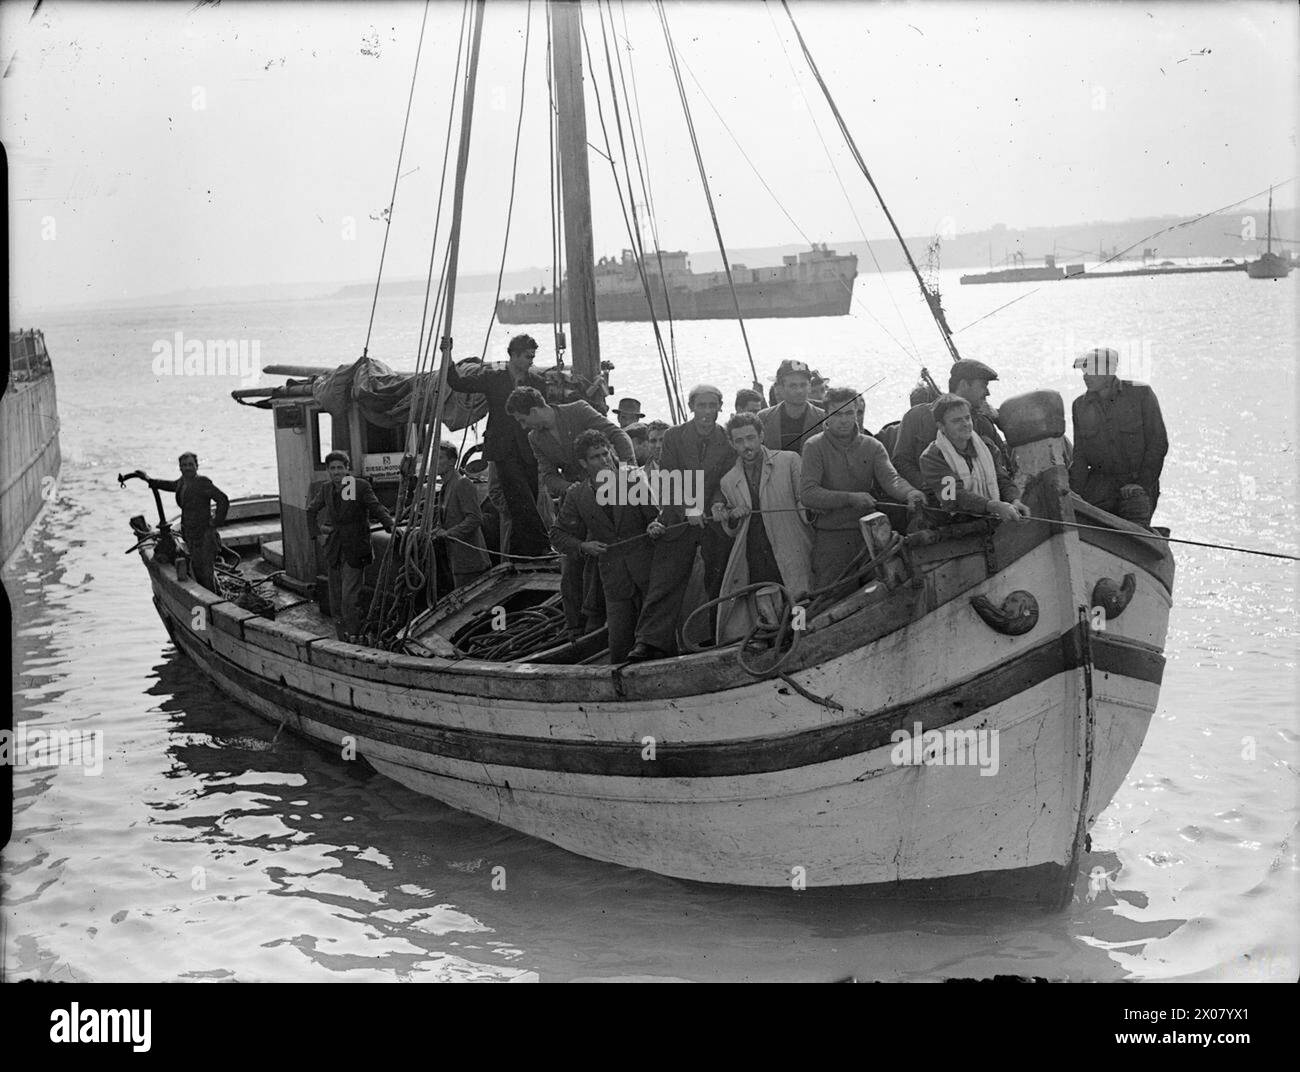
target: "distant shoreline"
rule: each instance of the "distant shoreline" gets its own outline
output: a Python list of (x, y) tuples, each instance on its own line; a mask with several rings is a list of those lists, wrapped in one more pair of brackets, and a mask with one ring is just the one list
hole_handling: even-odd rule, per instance
[[(1055, 253), (1058, 263), (1093, 262), (1135, 243), (1139, 245), (1122, 259), (1140, 260), (1143, 248), (1150, 248), (1159, 259), (1226, 258), (1256, 258), (1263, 247), (1263, 222), (1258, 222), (1256, 239), (1242, 240), (1243, 219), (1258, 214), (1239, 210), (1210, 216), (1143, 242), (1146, 237), (1180, 222), (1184, 217), (1170, 216), (1017, 229), (996, 225), (988, 230), (939, 237), (942, 269), (983, 270), (1004, 265), (1017, 253), (1027, 265), (1041, 264), (1044, 255)], [(264, 284), (204, 287), (124, 299), (42, 305), (31, 310), (16, 304), (10, 309), (13, 322), (40, 314), (117, 309), (321, 300), (352, 300), (373, 294), (373, 279), (312, 283)], [(893, 238), (828, 241), (836, 252), (858, 254), (860, 275), (874, 275), (876, 262), (886, 272), (907, 270), (901, 248)], [(732, 247), (727, 251), (733, 265), (753, 268), (780, 264), (782, 257), (806, 250), (804, 243), (761, 247)], [(551, 283), (549, 268), (531, 267), (506, 272), (501, 283), (502, 299)], [(426, 279), (422, 276), (397, 278), (386, 281), (380, 294), (389, 297), (424, 293)], [(494, 271), (462, 274), (457, 285), (467, 294), (495, 290), (498, 274)], [(1274, 209), (1274, 234), (1295, 235), (1299, 213), (1293, 209)], [(721, 258), (715, 250), (690, 253), (692, 268), (699, 273), (721, 269)], [(913, 256), (920, 259), (934, 235), (906, 239)], [(604, 243), (596, 255), (611, 252)]]

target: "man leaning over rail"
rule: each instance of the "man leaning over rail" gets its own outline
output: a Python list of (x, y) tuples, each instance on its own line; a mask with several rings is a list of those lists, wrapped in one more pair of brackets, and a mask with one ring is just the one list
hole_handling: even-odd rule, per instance
[[(530, 449), (537, 460), (538, 480), (547, 493), (561, 499), (572, 484), (582, 481), (587, 476), (581, 459), (575, 452), (574, 444), (580, 433), (589, 430), (601, 431), (624, 463), (635, 463), (634, 451), (628, 434), (584, 401), (550, 405), (538, 390), (528, 387), (518, 387), (507, 397), (506, 410), (526, 433)], [(599, 627), (603, 620), (603, 602), (600, 591), (600, 575), (593, 563), (583, 561), (582, 556), (566, 555), (561, 564), (562, 576), (561, 587), (567, 627), (574, 633)]]
[[(574, 450), (582, 459), (587, 478), (568, 487), (551, 538), (554, 548), (563, 554), (586, 556), (597, 563), (603, 589), (609, 642), (610, 664), (624, 663), (633, 645), (637, 621), (648, 589), (652, 548), (645, 542), (624, 543), (642, 535), (656, 518), (657, 510), (648, 503), (617, 503), (620, 472), (608, 439), (598, 430), (588, 429), (575, 438)], [(626, 473), (624, 483), (634, 478), (631, 473)]]
[(648, 594), (637, 626), (636, 643), (629, 655), (629, 662), (665, 657), (675, 653), (683, 602), (698, 550), (702, 559), (706, 599), (717, 597), (731, 541), (717, 524), (706, 527), (706, 508), (719, 497), (720, 478), (734, 463), (736, 457), (725, 432), (716, 422), (724, 400), (720, 389), (707, 383), (692, 387), (687, 400), (693, 419), (669, 429), (664, 436), (661, 458), (662, 487), (692, 488), (696, 501), (688, 511), (686, 502), (662, 501), (659, 517), (649, 531), (663, 535), (655, 546)]
[(858, 430), (855, 402), (860, 393), (848, 387), (831, 389), (827, 394), (828, 415), (825, 420), (825, 430), (811, 437), (804, 446), (802, 462), (801, 501), (805, 508), (819, 512), (814, 524), (814, 584), (818, 589), (836, 581), (864, 546), (858, 519), (877, 509), (876, 498), (887, 495), (914, 508), (924, 504), (924, 494), (896, 471), (882, 445), (874, 438)]
[(1020, 522), (1029, 516), (1029, 508), (1019, 500), (1017, 489), (1001, 460), (994, 443), (975, 434), (970, 401), (955, 394), (943, 394), (931, 406), (937, 429), (935, 440), (921, 453), (920, 466), (926, 489), (942, 509), (967, 514), (992, 516), (1007, 521)]
[[(329, 480), (318, 484), (306, 512), (309, 532), (313, 539), (321, 536), (325, 537), (324, 556), (328, 574), (330, 610), (339, 640), (354, 640), (362, 625), (361, 594), (365, 568), (374, 558), (370, 538), (369, 519), (377, 519), (390, 534), (394, 526), (393, 517), (378, 500), (368, 481), (352, 475), (350, 458), (344, 451), (332, 451), (325, 458)], [(324, 513), (324, 519), (318, 523), (318, 515)]]

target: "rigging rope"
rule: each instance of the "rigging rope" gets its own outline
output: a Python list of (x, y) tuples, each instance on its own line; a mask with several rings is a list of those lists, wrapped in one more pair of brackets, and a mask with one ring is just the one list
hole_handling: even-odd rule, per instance
[(390, 201), (386, 215), (386, 223), (372, 304), (362, 356), (366, 357), (373, 327), (383, 269), (398, 185), (401, 174), (401, 166), (410, 118), (430, 0), (426, 0), (417, 45), (416, 56), (403, 126)]
[[(862, 223), (814, 113), (810, 102), (789, 53), (770, 6), (765, 3), (764, 7), (800, 98), (842, 195), (857, 226), (859, 235), (871, 259), (882, 287), (901, 324), (912, 348), (909, 354), (916, 362), (921, 363), (918, 347), (889, 284), (887, 276), (877, 258), (874, 245), (867, 237)], [(907, 352), (904, 346), (897, 344)]]
[[(640, 146), (646, 144), (631, 44), (628, 32), (626, 9), (624, 2), (620, 0), (620, 11), (622, 15), (624, 28), (624, 42), (628, 52), (628, 67), (632, 75), (632, 92), (629, 99), (624, 73), (621, 54), (616, 51), (624, 99), (632, 101), (632, 109), (636, 119), (636, 126), (630, 131), (641, 189), (647, 208), (656, 258), (661, 278), (666, 279), (667, 274), (665, 269), (657, 222), (657, 217), (649, 171), (648, 155), (643, 166)], [(667, 286), (665, 286), (665, 309), (668, 328), (670, 357), (675, 379), (680, 384), (682, 378), (675, 338), (674, 320)], [(612, 28), (613, 17), (611, 8), (610, 19)]]
[(666, 12), (662, 0), (656, 0), (656, 5), (686, 122), (700, 177), (736, 313), (754, 383), (760, 383), (754, 362), (724, 242), (722, 237), (706, 172), (703, 162), (684, 84), (682, 80)]
[[(616, 122), (635, 234), (633, 247), (638, 260), (638, 270), (648, 291), (648, 274), (645, 268), (645, 253), (640, 220), (637, 211), (619, 103), (619, 90), (614, 81), (614, 66), (611, 59), (612, 50), (618, 62), (619, 76), (624, 102), (628, 100), (626, 80), (623, 75), (621, 56), (610, 45), (610, 37), (614, 36), (612, 8), (608, 9), (611, 29), (606, 32), (605, 11), (598, 4), (597, 9), (600, 19), (606, 66), (610, 83), (610, 96)], [(662, 362), (667, 365), (667, 374), (672, 383), (674, 394), (668, 400), (674, 423), (680, 423), (687, 419), (687, 410), (681, 400), (680, 370), (677, 361), (674, 343), (671, 359), (664, 349), (652, 301), (650, 309)], [(650, 206), (635, 129), (631, 126), (631, 113), (629, 112), (628, 135), (631, 139), (647, 212)], [(670, 293), (661, 253), (656, 240), (656, 257), (660, 271), (660, 282), (663, 289), (666, 316), (672, 332), (672, 314)], [(652, 234), (658, 230), (652, 225)]]
[[(866, 304), (856, 295), (852, 284), (837, 276), (838, 281), (843, 289), (848, 292), (852, 300), (883, 333), (908, 357), (919, 362), (916, 344), (888, 285), (886, 277), (875, 255), (874, 249), (865, 234), (824, 140), (811, 113), (806, 97), (804, 101), (836, 178), (863, 237), (863, 242), (870, 255), (883, 287), (901, 322), (911, 344), (911, 350), (906, 346), (874, 315)], [(798, 223), (773, 191), (705, 90), (684, 57), (679, 57), (700, 93), (732, 140), (740, 153), (774, 202), (805, 242), (812, 246), (812, 240), (808, 234)]]
[[(780, 1), (789, 18), (805, 58), (829, 105), (853, 158), (874, 192), (897, 239), (954, 362), (960, 360), (960, 355), (952, 338), (952, 333), (946, 321), (946, 316), (936, 295), (932, 293), (925, 283), (905, 241), (840, 112), (837, 105), (814, 60), (786, 0)], [(929, 374), (923, 371), (926, 378), (934, 386)]]
[(1118, 533), (1136, 538), (1145, 539), (1168, 543), (1175, 543), (1293, 561), (1300, 561), (1300, 556), (1285, 553), (1260, 550), (1223, 544), (1170, 537), (1151, 532), (1133, 532), (1129, 530), (1039, 517), (1030, 515), (1025, 519), (1079, 529), (1114, 533)]
[(486, 362), (491, 331), (496, 321), (497, 307), (500, 300), (515, 198), (518, 160), (525, 103), (525, 97), (531, 24), (531, 10), (532, 0), (528, 0), (521, 70), (520, 101), (512, 163), (511, 178), (501, 259), (495, 293), (488, 325), (481, 351), (482, 359)]
[[(602, 134), (609, 152), (609, 160), (616, 193), (637, 266), (638, 274), (647, 303), (651, 323), (659, 355), (666, 396), (674, 425), (685, 420), (685, 411), (680, 398), (680, 385), (673, 376), (655, 312), (652, 290), (644, 262), (644, 253), (639, 238), (639, 228), (633, 203), (632, 216), (629, 220), (627, 202), (624, 198), (605, 121), (601, 94), (594, 76), (595, 71), (584, 25), (582, 33), (588, 68), (592, 73), (592, 82)], [(606, 41), (606, 60), (610, 78), (611, 100), (619, 126), (620, 145), (623, 155), (624, 170), (628, 180), (628, 199), (632, 198), (630, 174), (628, 170), (626, 146), (622, 138), (622, 130), (614, 91), (612, 70)], [(668, 284), (663, 280), (666, 295)]]
[[(442, 301), (446, 281), (444, 268), (434, 299), (433, 318), (429, 315), (430, 296), (433, 291), (433, 277), (450, 154), (450, 142), (456, 116), (456, 92), (466, 45), (466, 29), (470, 0), (464, 0), (458, 37), (458, 47), (449, 94), (450, 101), (429, 262), (415, 358), (415, 395), (412, 400), (411, 417), (405, 450), (409, 452), (411, 439), (418, 440), (421, 434), (425, 406), (419, 387), (421, 374), (425, 372), (428, 353), (425, 343), (426, 322), (429, 327), (429, 340), (435, 333), (435, 323), (440, 324)], [(382, 558), (374, 596), (367, 614), (364, 632), (377, 637), (388, 629), (387, 623), (399, 613), (401, 600), (397, 595), (394, 582), (399, 578), (409, 578), (419, 572), (412, 559), (415, 542), (401, 546), (403, 565), (398, 575), (394, 575), (395, 543), (389, 543)], [(399, 514), (414, 494), (414, 471), (407, 472), (404, 467), (399, 484), (396, 505)], [(408, 588), (406, 598), (411, 596)]]
[(554, 82), (554, 57), (551, 12), (549, 0), (547, 6), (547, 39), (548, 141), (549, 152), (548, 177), (550, 192), (550, 208), (552, 259), (552, 325), (557, 365), (561, 358), (564, 323), (561, 297), (564, 278), (561, 270), (563, 209), (560, 167), (556, 148), (558, 111), (555, 99)]

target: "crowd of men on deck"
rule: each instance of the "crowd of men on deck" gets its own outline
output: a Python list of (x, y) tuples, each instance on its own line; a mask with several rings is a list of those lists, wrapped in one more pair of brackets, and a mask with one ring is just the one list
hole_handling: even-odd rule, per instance
[[(864, 427), (865, 401), (854, 387), (833, 388), (817, 371), (797, 360), (782, 361), (767, 399), (750, 387), (735, 393), (731, 417), (721, 419), (726, 398), (717, 386), (699, 383), (688, 393), (689, 420), (676, 425), (646, 419), (638, 399), (623, 398), (609, 420), (586, 401), (551, 403), (531, 368), (538, 344), (523, 334), (510, 341), (506, 368), (448, 378), (453, 389), (482, 394), (489, 402), (484, 454), (491, 463), (490, 492), (501, 518), (501, 555), (528, 559), (560, 553), (565, 621), (572, 637), (607, 625), (611, 662), (638, 661), (677, 653), (686, 595), (698, 560), (706, 599), (716, 599), (758, 582), (774, 582), (798, 596), (836, 583), (864, 549), (858, 519), (880, 508), (901, 528), (919, 510), (939, 525), (975, 514), (1019, 524), (1031, 515), (1016, 486), (1013, 460), (986, 399), (997, 372), (979, 360), (954, 362), (944, 394), (919, 386), (904, 417), (873, 435)], [(1149, 387), (1118, 379), (1117, 351), (1096, 348), (1076, 360), (1088, 391), (1075, 401), (1070, 483), (1083, 498), (1130, 521), (1148, 525), (1159, 494), (1159, 478), (1168, 444), (1157, 400)], [(445, 530), (476, 555), (475, 570), (455, 571), (458, 584), (486, 568), (489, 560), (473, 495), (447, 491)], [(739, 600), (721, 604), (709, 628), (719, 641), (746, 635), (752, 606)], [(651, 499), (609, 494), (611, 489), (629, 487), (628, 470), (654, 489), (690, 487), (688, 474), (699, 478), (694, 500), (651, 492)], [(675, 485), (654, 477), (681, 476)]]
[[(692, 417), (677, 426), (646, 418), (637, 399), (622, 398), (611, 420), (585, 401), (551, 403), (535, 371), (536, 340), (522, 334), (509, 341), (507, 365), (467, 375), (449, 367), (451, 389), (484, 396), (488, 408), (482, 453), (489, 463), (489, 497), (500, 519), (499, 557), (516, 561), (561, 556), (561, 593), (570, 637), (607, 626), (611, 662), (638, 661), (677, 653), (687, 592), (698, 561), (705, 599), (713, 600), (759, 582), (779, 583), (797, 598), (839, 582), (864, 550), (859, 518), (881, 509), (899, 529), (922, 517), (939, 526), (976, 515), (1019, 524), (1031, 515), (1014, 480), (1014, 462), (986, 400), (997, 371), (974, 359), (954, 362), (945, 393), (919, 385), (904, 416), (873, 434), (864, 427), (865, 401), (854, 387), (834, 387), (801, 360), (782, 360), (767, 399), (750, 387), (735, 393), (732, 414), (723, 421), (724, 392), (710, 383), (694, 385), (686, 401)], [(1151, 387), (1119, 379), (1117, 351), (1101, 347), (1077, 358), (1087, 391), (1074, 401), (1070, 484), (1085, 500), (1137, 524), (1148, 525), (1159, 496), (1159, 480), (1169, 441)], [(329, 481), (319, 487), (308, 512), (312, 535), (325, 536), (331, 599), (340, 636), (353, 636), (360, 627), (359, 599), (372, 517), (391, 530), (394, 521), (359, 476), (343, 489), (350, 465), (345, 453), (328, 458)], [(472, 582), (493, 563), (484, 536), (484, 514), (475, 486), (459, 471), (456, 447), (443, 443), (439, 454), (436, 538), (445, 550), (454, 588)], [(149, 481), (176, 493), (198, 581), (212, 589), (213, 530), (223, 520), (226, 498), (185, 454), (180, 481)], [(720, 643), (746, 635), (763, 602), (722, 601), (707, 628)], [(644, 485), (645, 496), (610, 493)]]

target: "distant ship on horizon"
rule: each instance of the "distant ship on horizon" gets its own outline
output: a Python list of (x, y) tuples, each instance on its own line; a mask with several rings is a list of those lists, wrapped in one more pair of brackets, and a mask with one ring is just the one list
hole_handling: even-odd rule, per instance
[[(681, 320), (734, 318), (738, 301), (742, 318), (837, 316), (848, 315), (857, 268), (857, 255), (840, 255), (823, 243), (814, 243), (809, 251), (783, 257), (781, 266), (753, 268), (737, 263), (730, 265), (735, 297), (725, 271), (695, 273), (684, 250), (645, 254), (641, 262), (653, 301), (653, 318)], [(650, 321), (651, 311), (636, 254), (624, 248), (620, 258), (600, 257), (594, 269), (597, 319), (604, 321)], [(536, 324), (552, 321), (556, 295), (541, 287), (497, 303), (497, 319), (504, 324)], [(567, 298), (560, 293), (561, 319), (568, 319)]]

